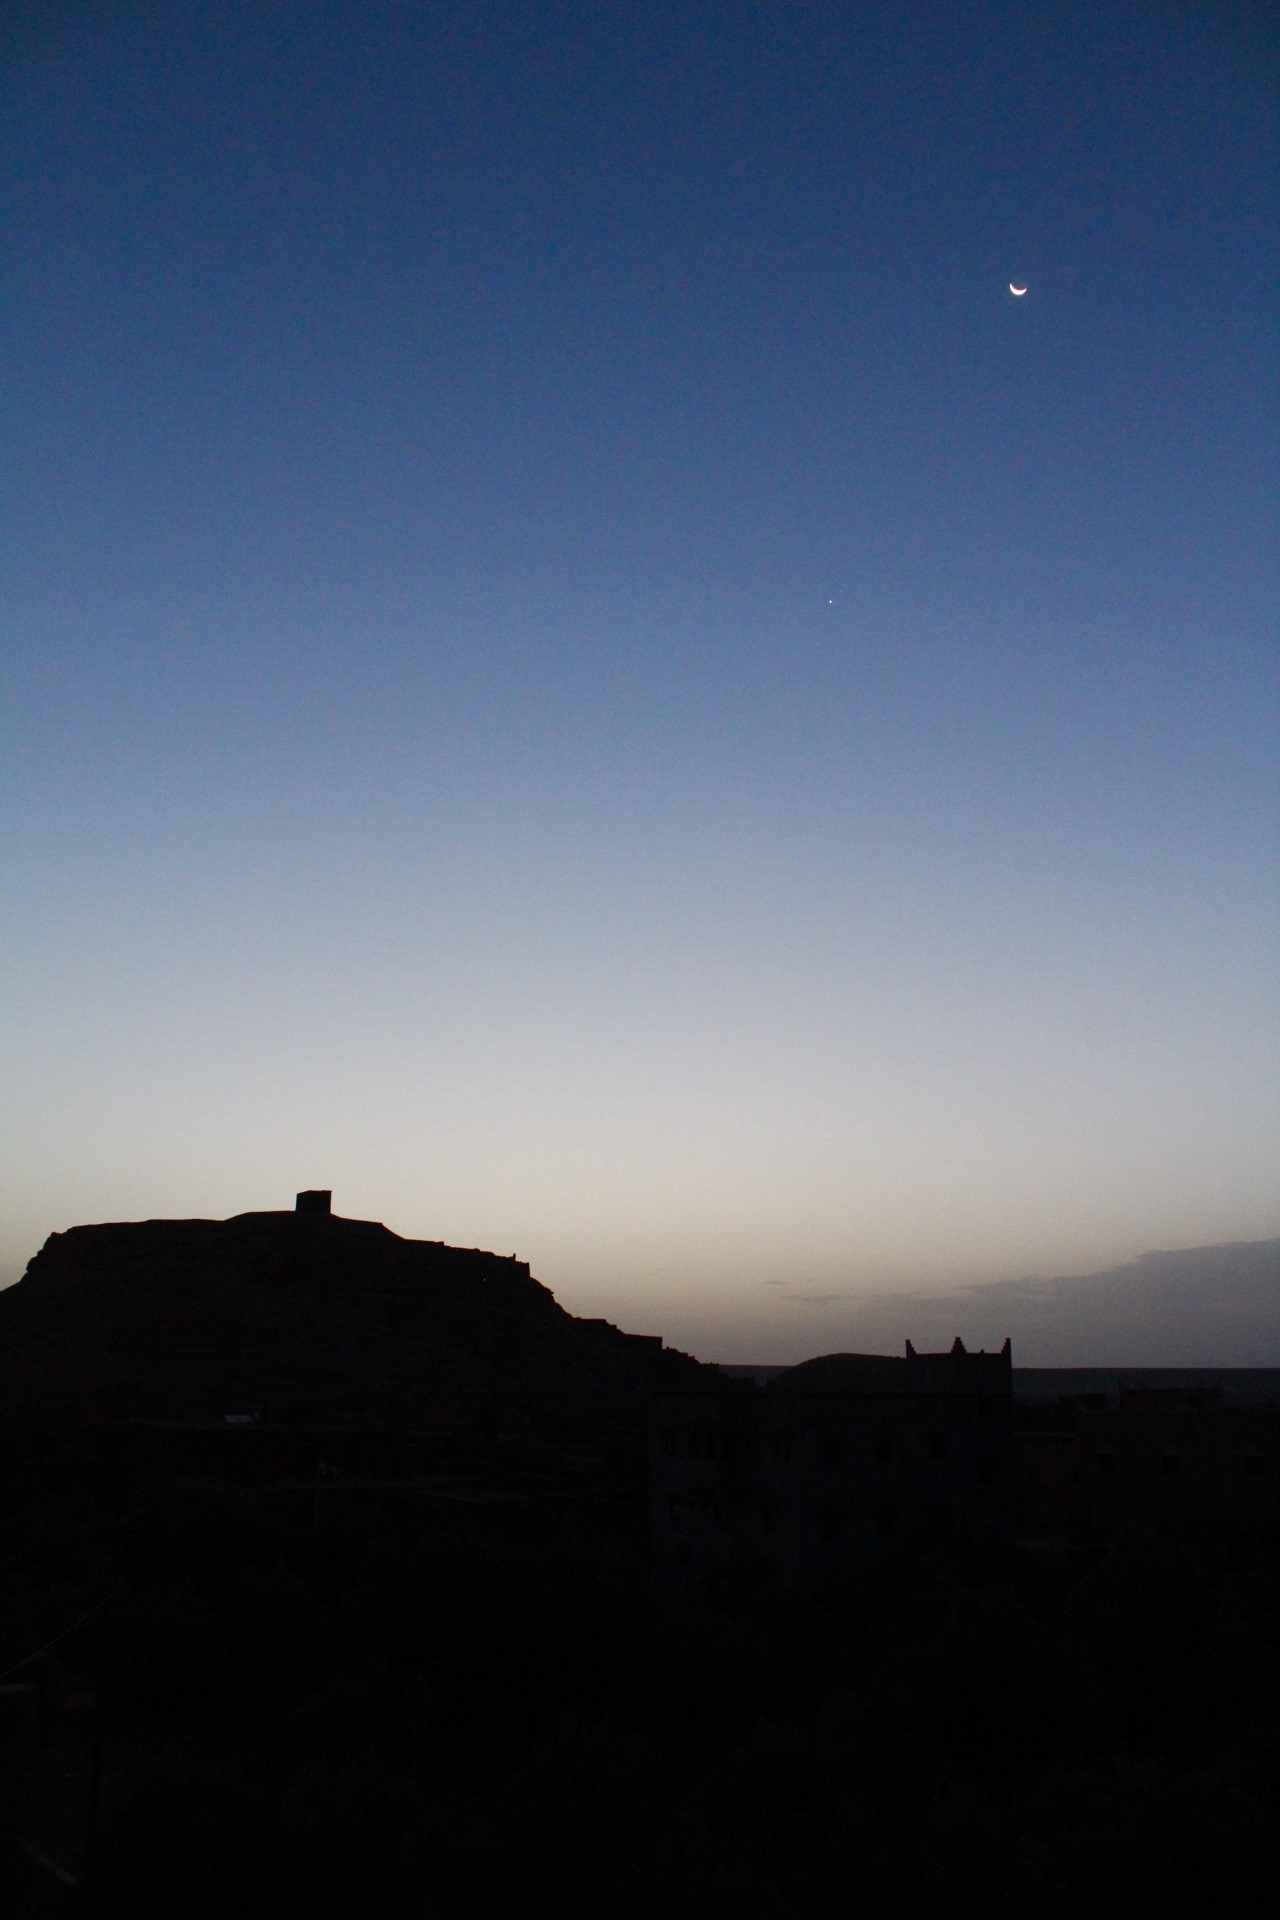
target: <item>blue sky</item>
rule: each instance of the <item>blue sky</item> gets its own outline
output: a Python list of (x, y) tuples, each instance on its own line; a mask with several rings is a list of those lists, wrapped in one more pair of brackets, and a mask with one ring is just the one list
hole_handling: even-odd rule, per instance
[(521, 1253), (569, 1306), (730, 1348), (739, 1323), (760, 1343), (769, 1281), (868, 1290), (1104, 1266), (1146, 1250), (1280, 1232), (1277, 917), (1273, 18), (1263, 6), (111, 6), (17, 8), (7, 30), (0, 129), (5, 893), (5, 1277), (54, 1229), (79, 1220), (287, 1205), (299, 1185), (332, 1185), (338, 1208), (416, 1234)]

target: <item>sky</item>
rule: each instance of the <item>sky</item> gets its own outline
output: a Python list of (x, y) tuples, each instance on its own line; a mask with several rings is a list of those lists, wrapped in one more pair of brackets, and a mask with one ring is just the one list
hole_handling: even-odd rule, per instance
[(1275, 15), (1263, 4), (611, 4), (17, 4), (0, 49), (0, 797), (4, 803), (2, 1281), (13, 1280), (49, 1232), (83, 1221), (289, 1207), (298, 1187), (331, 1186), (336, 1210), (418, 1236), (520, 1254), (570, 1309), (699, 1339), (706, 1357), (765, 1359), (797, 1339), (794, 1300), (1108, 1268), (1147, 1252), (1280, 1234), (1280, 822), (1276, 778)]

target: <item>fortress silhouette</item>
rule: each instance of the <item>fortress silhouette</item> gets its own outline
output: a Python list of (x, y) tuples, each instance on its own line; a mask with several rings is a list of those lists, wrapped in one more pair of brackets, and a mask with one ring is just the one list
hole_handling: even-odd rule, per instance
[(172, 1481), (228, 1481), (319, 1511), (370, 1500), (485, 1513), (535, 1528), (557, 1512), (645, 1537), (673, 1573), (725, 1555), (764, 1556), (807, 1584), (842, 1580), (862, 1561), (915, 1544), (1079, 1542), (1150, 1524), (1184, 1527), (1217, 1517), (1242, 1528), (1275, 1523), (1280, 1482), (1280, 1410), (1273, 1376), (1019, 1372), (1008, 1339), (1000, 1351), (921, 1353), (824, 1356), (790, 1368), (717, 1368), (600, 1320), (570, 1316), (517, 1258), (403, 1238), (380, 1224), (335, 1216), (329, 1190), (300, 1191), (293, 1210), (78, 1227), (50, 1236), (18, 1284), (0, 1294), (0, 1447), (7, 1472), (49, 1487), (115, 1489)]

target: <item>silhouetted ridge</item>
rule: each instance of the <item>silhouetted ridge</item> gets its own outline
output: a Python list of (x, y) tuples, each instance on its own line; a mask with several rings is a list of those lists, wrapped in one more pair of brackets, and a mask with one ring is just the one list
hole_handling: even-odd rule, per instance
[(694, 1362), (598, 1321), (575, 1321), (517, 1258), (402, 1238), (379, 1223), (342, 1219), (312, 1206), (293, 1211), (247, 1213), (225, 1220), (164, 1220), (77, 1227), (50, 1237), (17, 1285), (0, 1294), (0, 1404), (7, 1416), (86, 1420), (222, 1420), (231, 1411), (260, 1410), (273, 1420), (326, 1419), (412, 1424), (460, 1415), (523, 1396), (589, 1398), (624, 1403)]
[(773, 1393), (828, 1391), (899, 1392), (903, 1390), (906, 1361), (900, 1356), (841, 1353), (816, 1357), (791, 1367), (769, 1382), (768, 1390)]

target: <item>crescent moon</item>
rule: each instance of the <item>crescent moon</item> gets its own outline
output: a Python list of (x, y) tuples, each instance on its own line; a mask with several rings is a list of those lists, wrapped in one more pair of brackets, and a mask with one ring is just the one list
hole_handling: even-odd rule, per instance
[(1011, 282), (1009, 285), (1010, 292), (1016, 297), (1021, 297), (1027, 293), (1028, 287), (1018, 287)]

